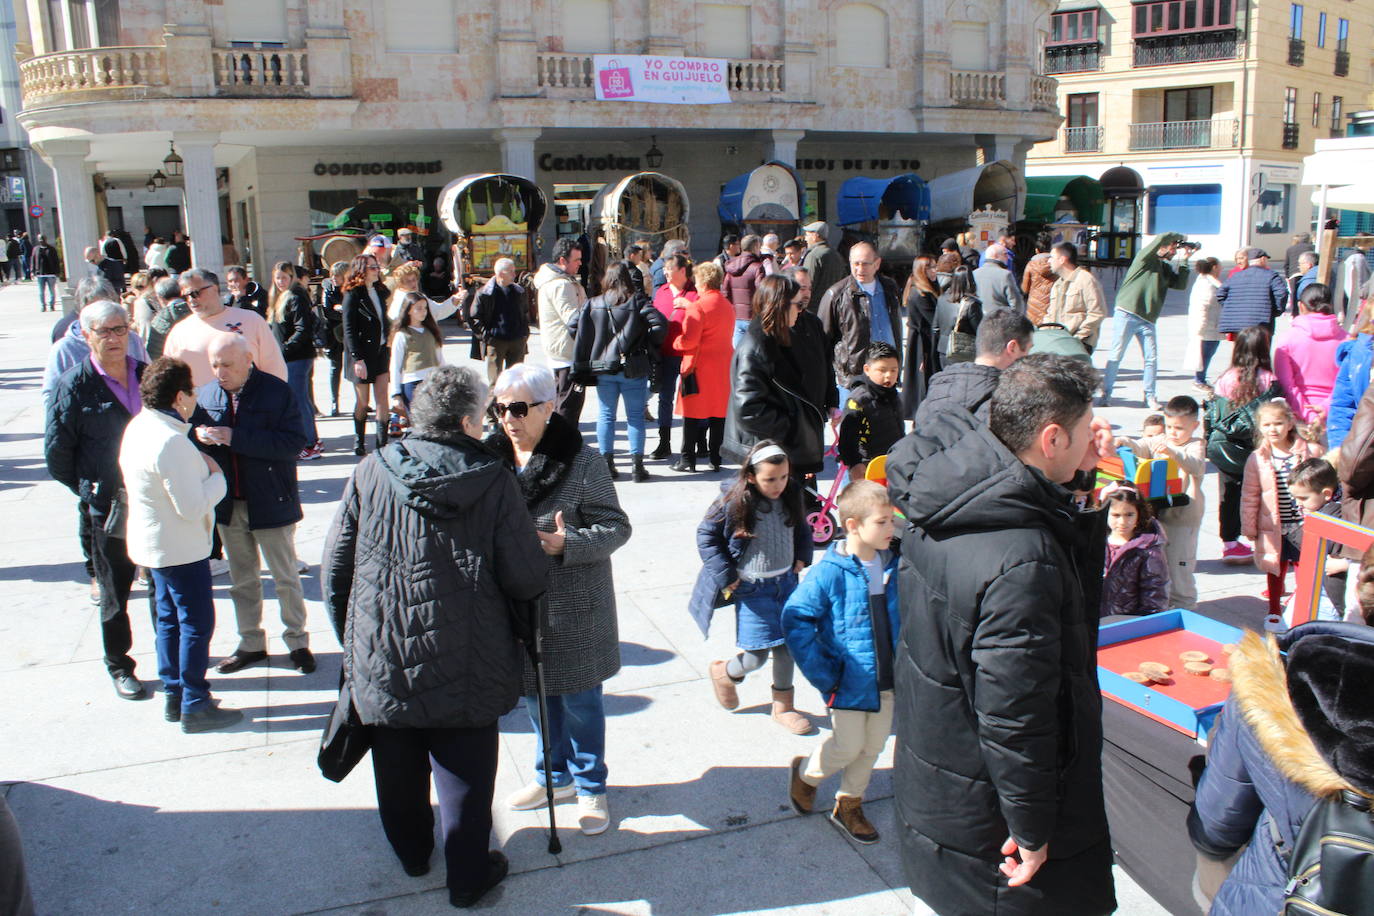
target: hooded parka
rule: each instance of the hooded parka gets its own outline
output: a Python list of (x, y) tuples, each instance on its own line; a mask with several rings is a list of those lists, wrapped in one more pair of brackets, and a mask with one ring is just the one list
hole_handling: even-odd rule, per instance
[[(964, 411), (941, 412), (900, 442), (887, 462), (890, 493), (910, 524), (903, 541), (900, 585), (903, 630), (895, 664), (897, 733), (895, 784), (905, 875), (917, 896), (942, 916), (1027, 914), (1093, 916), (1115, 910), (1109, 839), (1101, 776), (1102, 716), (1095, 655), (1097, 609), (1095, 587), (1084, 588), (1084, 577), (1097, 577), (1102, 564), (1096, 513), (1079, 513), (1068, 492), (1019, 460), (982, 424)], [(1026, 885), (1011, 889), (999, 871), (1000, 848), (1010, 835), (1030, 850), (1048, 843), (1048, 860)]]
[(471, 438), (441, 442), (410, 436), (365, 457), (347, 483), (323, 552), (324, 601), (343, 649), (343, 672), (362, 723), (393, 728), (476, 728), (488, 725), (513, 708), (521, 692), (522, 660), (512, 602), (532, 600), (545, 590), (549, 565), (512, 475), (496, 455)]

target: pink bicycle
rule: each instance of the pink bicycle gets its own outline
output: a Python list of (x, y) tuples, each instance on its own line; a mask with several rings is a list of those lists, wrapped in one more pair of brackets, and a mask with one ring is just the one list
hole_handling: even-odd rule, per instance
[(814, 497), (818, 507), (806, 515), (806, 522), (811, 529), (813, 544), (817, 547), (822, 547), (834, 540), (841, 528), (836, 507), (836, 498), (848, 474), (848, 467), (841, 462), (837, 462), (836, 476), (826, 497), (822, 498), (817, 489), (811, 486), (805, 486), (804, 491)]

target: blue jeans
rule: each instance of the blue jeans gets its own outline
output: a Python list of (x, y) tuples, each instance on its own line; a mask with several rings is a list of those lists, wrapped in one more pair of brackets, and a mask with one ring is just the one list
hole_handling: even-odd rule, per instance
[(671, 430), (673, 423), (673, 413), (677, 386), (682, 358), (678, 356), (662, 355), (658, 364), (657, 420), (660, 431)]
[(733, 335), (732, 346), (737, 349), (741, 340), (742, 340), (752, 321), (748, 320), (736, 319), (735, 324), (735, 330)]
[(41, 310), (50, 307), (55, 310), (57, 302), (57, 284), (58, 278), (54, 275), (43, 275), (39, 274), (37, 279)]
[(645, 428), (644, 411), (648, 400), (649, 386), (647, 378), (627, 379), (622, 373), (597, 375), (597, 394), (599, 402), (599, 410), (596, 428), (599, 451), (606, 455), (614, 451), (616, 413), (619, 399), (624, 399), (630, 453), (641, 455), (645, 452)]
[(742, 581), (733, 595), (736, 607), (736, 646), (743, 650), (763, 650), (783, 645), (785, 640), (781, 619), (783, 607), (798, 585), (798, 575), (790, 570), (780, 576), (751, 582)]
[(1103, 395), (1110, 399), (1118, 370), (1131, 339), (1139, 339), (1144, 362), (1143, 393), (1147, 404), (1156, 400), (1157, 346), (1155, 325), (1131, 313), (1118, 308), (1113, 315), (1113, 341), (1103, 379)]
[(208, 558), (193, 563), (151, 570), (156, 629), (156, 647), (159, 674), (166, 693), (180, 696), (183, 713), (193, 713), (207, 706), (211, 700), (206, 674), (209, 662), (209, 647), (215, 624), (215, 614), (212, 596), (212, 581)]
[(289, 386), (295, 394), (297, 403), (303, 417), (303, 428), (306, 433), (309, 445), (314, 445), (318, 437), (310, 393), (310, 381), (314, 360), (309, 358), (287, 362)]
[[(602, 685), (590, 690), (547, 698), (550, 740), (553, 757), (550, 767), (555, 787), (567, 786), (571, 781), (576, 784), (579, 795), (605, 795), (608, 771), (605, 761), (605, 719)], [(537, 696), (525, 696), (524, 702), (533, 727), (536, 741), (535, 779), (541, 785), (545, 785), (543, 739), (540, 727)]]
[(1201, 358), (1200, 369), (1195, 374), (1195, 381), (1200, 384), (1206, 384), (1206, 375), (1209, 364), (1220, 344), (1220, 340), (1203, 340), (1201, 343)]

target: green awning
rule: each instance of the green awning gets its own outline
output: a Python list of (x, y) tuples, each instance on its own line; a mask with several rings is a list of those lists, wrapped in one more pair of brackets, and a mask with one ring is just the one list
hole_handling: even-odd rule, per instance
[(1104, 200), (1103, 188), (1098, 180), (1085, 176), (1066, 175), (1031, 177), (1026, 178), (1026, 195), (1025, 220), (1046, 223), (1052, 222), (1060, 197), (1067, 196), (1077, 209), (1079, 221), (1088, 225), (1100, 225)]

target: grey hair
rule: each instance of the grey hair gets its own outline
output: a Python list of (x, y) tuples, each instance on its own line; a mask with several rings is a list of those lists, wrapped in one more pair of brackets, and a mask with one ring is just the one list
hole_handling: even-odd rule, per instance
[(445, 441), (465, 434), (462, 423), (463, 418), (470, 418), (479, 423), (488, 398), (488, 386), (478, 373), (469, 367), (441, 366), (430, 372), (416, 390), (409, 407), (412, 432), (421, 437)]
[(185, 283), (188, 281), (201, 281), (219, 288), (221, 287), (220, 279), (216, 274), (203, 268), (191, 268), (179, 274), (178, 279), (180, 283)]
[(241, 276), (246, 279), (248, 275), (246, 268), (240, 265), (233, 265), (225, 268), (225, 273), (226, 277), (233, 276)]
[(333, 263), (329, 268), (331, 277), (336, 277), (346, 272), (349, 265), (348, 261), (341, 260)]
[(763, 243), (771, 249), (775, 249), (779, 245), (780, 241), (778, 235), (774, 233), (767, 233), (762, 239)]
[(100, 300), (118, 301), (119, 297), (117, 292), (109, 281), (102, 276), (84, 278), (78, 285), (75, 294), (75, 300), (78, 311), (93, 302)]
[(534, 401), (547, 403), (556, 400), (556, 388), (552, 372), (545, 367), (532, 365), (528, 363), (520, 363), (506, 369), (497, 379), (493, 388), (493, 396), (501, 396), (523, 388)]
[(168, 276), (158, 280), (154, 287), (154, 292), (157, 297), (162, 300), (169, 301), (180, 298), (180, 287), (177, 279)]
[(688, 245), (686, 241), (679, 239), (669, 239), (663, 246), (659, 254), (660, 259), (666, 260), (673, 255), (680, 253), (686, 253), (688, 249)]
[(1319, 258), (1316, 252), (1306, 251), (1308, 252), (1301, 252), (1298, 257), (1300, 263), (1305, 262), (1314, 266), (1319, 263)]
[(79, 319), (83, 330), (90, 331), (98, 324), (112, 317), (121, 317), (127, 322), (129, 317), (127, 311), (115, 301), (103, 299), (91, 302), (80, 309)]
[(493, 270), (499, 272), (508, 267), (514, 268), (515, 263), (511, 258), (503, 257), (496, 260), (493, 265)]

